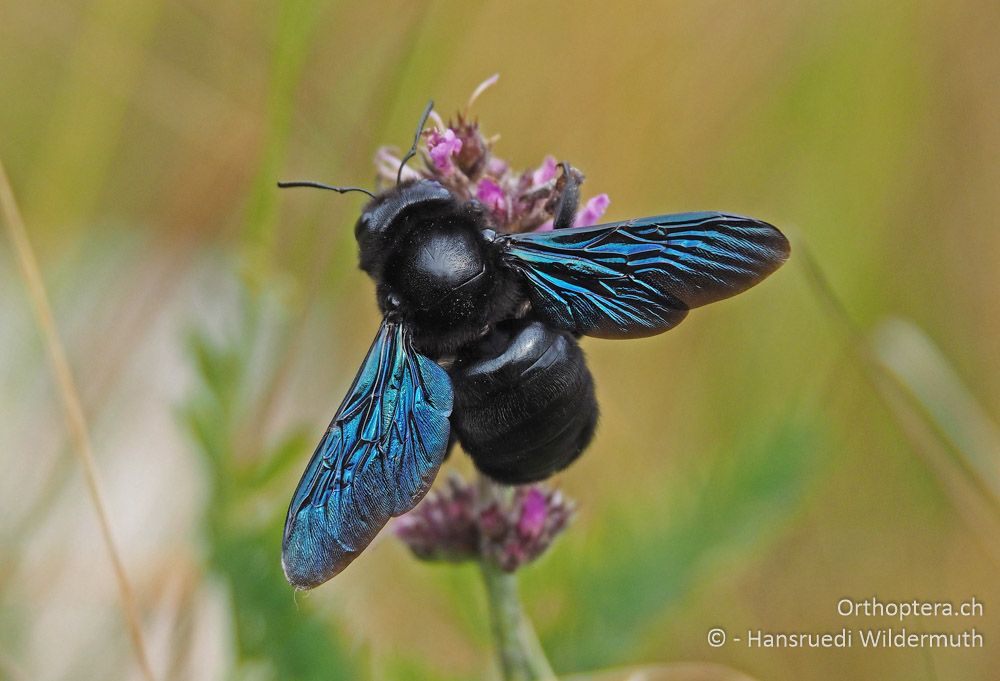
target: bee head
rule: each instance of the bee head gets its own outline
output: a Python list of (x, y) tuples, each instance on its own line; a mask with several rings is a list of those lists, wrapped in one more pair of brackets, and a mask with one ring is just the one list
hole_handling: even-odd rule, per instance
[(360, 250), (360, 267), (378, 282), (382, 277), (386, 257), (415, 223), (425, 221), (434, 214), (452, 212), (457, 209), (457, 202), (451, 193), (439, 183), (428, 180), (418, 180), (403, 183), (377, 195), (365, 207), (355, 226), (355, 234)]
[[(422, 324), (439, 315), (455, 323), (471, 313), (471, 308), (486, 293), (488, 264), (487, 244), (481, 232), (486, 220), (478, 203), (457, 200), (453, 194), (436, 182), (421, 180), (404, 185), (371, 202), (358, 221), (356, 233), (361, 251), (361, 267), (373, 277), (384, 296), (391, 292), (403, 311), (419, 316)], [(392, 302), (386, 297), (382, 307), (391, 308)]]
[(437, 182), (423, 179), (404, 183), (379, 195), (366, 206), (356, 225), (355, 232), (360, 249), (360, 266), (376, 282), (378, 303), (383, 313), (399, 318), (413, 329), (416, 340), (426, 348), (450, 348), (480, 333), (493, 319), (497, 298), (499, 254), (482, 233), (490, 224), (483, 207), (477, 201), (464, 201)]

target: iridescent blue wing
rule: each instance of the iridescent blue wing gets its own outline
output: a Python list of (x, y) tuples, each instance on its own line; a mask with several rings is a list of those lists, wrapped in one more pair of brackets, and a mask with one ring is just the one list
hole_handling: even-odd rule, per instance
[(522, 273), (527, 282), (532, 305), (541, 318), (553, 326), (585, 335), (609, 338), (636, 338), (660, 333), (680, 323), (690, 309), (738, 294), (764, 279), (787, 259), (791, 247), (777, 228), (755, 219), (714, 212), (702, 212), (650, 217), (590, 227), (507, 235), (496, 238), (506, 265)]
[(453, 397), (451, 383), (444, 369), (412, 349), (408, 332), (399, 323), (384, 321), (355, 380), (311, 458), (292, 499), (286, 519), (283, 541), (282, 563), (288, 582), (300, 589), (314, 588), (340, 572), (369, 544), (389, 519), (412, 509), (428, 490), (446, 454)]

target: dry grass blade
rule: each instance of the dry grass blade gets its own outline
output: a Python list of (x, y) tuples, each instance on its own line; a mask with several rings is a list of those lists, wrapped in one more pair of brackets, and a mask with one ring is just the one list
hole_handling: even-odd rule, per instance
[(906, 433), (954, 501), (956, 508), (972, 527), (976, 528), (986, 550), (1000, 563), (1000, 474), (997, 455), (1000, 451), (1000, 434), (994, 422), (964, 387), (947, 360), (916, 325), (897, 319), (891, 319), (882, 323), (875, 331), (872, 342), (875, 357), (883, 374), (876, 382), (876, 386)]
[(961, 384), (945, 359), (915, 326), (896, 320), (883, 324), (872, 338), (855, 324), (818, 263), (800, 236), (796, 248), (810, 283), (832, 318), (846, 330), (867, 377), (903, 432), (911, 446), (937, 478), (958, 512), (993, 559), (1000, 565), (1000, 495), (1000, 473), (997, 469), (996, 456), (1000, 439), (996, 426)]
[(1000, 519), (996, 507), (991, 500), (982, 494), (978, 485), (955, 459), (955, 455), (940, 436), (940, 432), (915, 402), (913, 397), (895, 377), (875, 375), (872, 380), (879, 394), (915, 451), (938, 480), (942, 488), (950, 498), (956, 511), (974, 533), (983, 548), (996, 564), (1000, 565)]
[(939, 438), (947, 444), (970, 477), (976, 481), (983, 492), (1000, 511), (1000, 429), (962, 382), (944, 355), (916, 325), (901, 319), (889, 319), (880, 324), (873, 335), (873, 345), (877, 359), (924, 414), (928, 422), (934, 425)]
[(103, 539), (113, 566), (128, 628), (142, 674), (149, 681), (155, 681), (148, 659), (135, 598), (111, 530), (110, 523), (94, 462), (86, 420), (65, 351), (61, 342), (38, 265), (4, 168), (0, 161), (0, 205), (6, 230), (14, 249), (56, 380), (74, 450), (80, 460), (89, 494), (97, 515)]

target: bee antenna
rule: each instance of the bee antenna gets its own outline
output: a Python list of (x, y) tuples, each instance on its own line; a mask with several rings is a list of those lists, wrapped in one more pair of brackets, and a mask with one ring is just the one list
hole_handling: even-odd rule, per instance
[(424, 110), (421, 117), (411, 146), (408, 152), (401, 160), (397, 174), (397, 186), (400, 182), (403, 169), (408, 161), (416, 155), (417, 148), (421, 134), (428, 118), (434, 106), (433, 100), (430, 100)]
[(370, 197), (375, 199), (375, 194), (366, 189), (358, 187), (340, 187), (328, 185), (322, 183), (311, 181), (278, 181), (277, 186), (281, 188), (307, 187), (331, 190), (342, 194), (355, 191), (364, 193)]

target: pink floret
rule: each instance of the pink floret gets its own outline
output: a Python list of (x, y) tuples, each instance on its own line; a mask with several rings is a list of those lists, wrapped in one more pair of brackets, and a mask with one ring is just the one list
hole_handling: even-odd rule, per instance
[(577, 214), (574, 224), (575, 227), (583, 227), (595, 225), (603, 216), (610, 202), (608, 195), (602, 193), (588, 200), (583, 210)]
[(436, 168), (443, 173), (450, 173), (453, 169), (452, 158), (460, 153), (463, 145), (462, 141), (450, 127), (442, 133), (435, 130), (431, 132), (427, 144), (429, 154)]
[(485, 177), (477, 184), (476, 198), (486, 207), (495, 213), (502, 214), (506, 212), (506, 197), (503, 190), (498, 183), (489, 177)]
[(557, 164), (556, 159), (552, 156), (546, 156), (541, 166), (532, 173), (532, 183), (536, 186), (542, 185), (554, 179), (556, 175)]
[(524, 538), (535, 538), (541, 534), (545, 526), (548, 509), (548, 504), (545, 494), (537, 488), (530, 488), (523, 498), (520, 517), (517, 526), (518, 531)]

